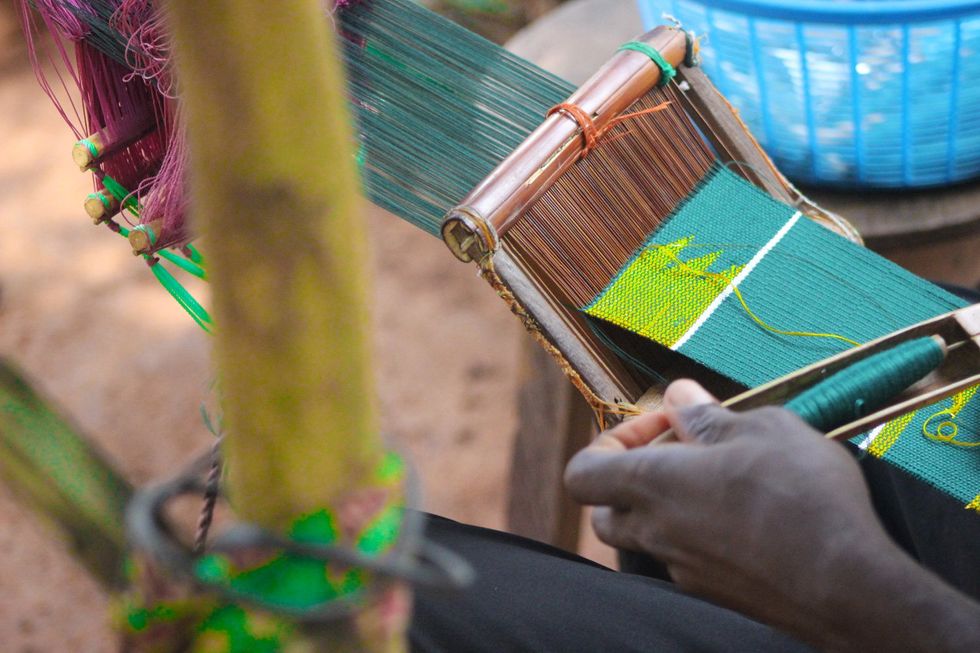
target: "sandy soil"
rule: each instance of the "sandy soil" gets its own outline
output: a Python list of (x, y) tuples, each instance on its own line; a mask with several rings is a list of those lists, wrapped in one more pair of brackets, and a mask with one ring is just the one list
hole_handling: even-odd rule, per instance
[[(80, 207), (91, 182), (72, 165), (69, 154), (73, 138), (36, 85), (11, 11), (0, 7), (0, 133), (4, 133), (4, 155), (0, 165), (0, 354), (21, 366), (47, 394), (109, 453), (130, 480), (138, 484), (168, 475), (211, 444), (198, 412), (209, 386), (208, 339), (159, 286), (121, 238), (90, 224)], [(409, 448), (422, 475), (427, 509), (461, 520), (501, 528), (508, 464), (515, 425), (514, 396), (522, 329), (469, 266), (457, 263), (437, 240), (373, 208), (366, 217), (375, 236), (375, 341), (384, 430)], [(109, 600), (35, 517), (26, 512), (0, 484), (0, 650), (23, 653), (47, 651), (95, 652), (112, 650), (112, 637), (105, 621)], [(609, 554), (591, 542), (590, 554), (609, 561)], [(206, 287), (191, 285), (194, 294), (206, 297)]]

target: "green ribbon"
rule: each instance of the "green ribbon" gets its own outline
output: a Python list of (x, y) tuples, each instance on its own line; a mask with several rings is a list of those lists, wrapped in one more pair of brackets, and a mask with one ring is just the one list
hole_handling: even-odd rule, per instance
[(206, 270), (191, 259), (187, 258), (169, 250), (161, 250), (156, 253), (171, 263), (192, 275), (203, 280), (207, 280), (207, 275)]
[(193, 262), (199, 265), (204, 266), (204, 258), (202, 254), (196, 248), (193, 244), (188, 243), (185, 247), (188, 254), (188, 258)]
[[(206, 309), (183, 287), (171, 273), (148, 254), (144, 254), (144, 258), (148, 261), (155, 277), (168, 292), (205, 332), (210, 333), (213, 321)], [(167, 250), (156, 252), (159, 256), (198, 278), (207, 279), (206, 270), (202, 267), (203, 257), (197, 249), (189, 245), (190, 258), (186, 258)], [(137, 218), (139, 214), (139, 205), (129, 191), (110, 176), (105, 175), (102, 180), (106, 189), (121, 203), (127, 196), (126, 206)], [(157, 237), (154, 231), (147, 225), (143, 224), (130, 229), (122, 225), (118, 225), (118, 234), (127, 238), (133, 230), (139, 230), (147, 234), (152, 245), (156, 243)]]
[(121, 203), (136, 216), (139, 217), (139, 205), (135, 197), (128, 190), (112, 177), (104, 174), (101, 180), (105, 188)]
[(661, 70), (661, 78), (658, 85), (662, 86), (667, 84), (676, 76), (677, 72), (675, 68), (664, 58), (660, 52), (648, 44), (640, 41), (630, 41), (619, 47), (617, 51), (633, 51), (641, 53), (649, 57)]
[(211, 333), (212, 319), (208, 313), (162, 264), (156, 263), (151, 264), (150, 268), (157, 279), (168, 292), (206, 333)]

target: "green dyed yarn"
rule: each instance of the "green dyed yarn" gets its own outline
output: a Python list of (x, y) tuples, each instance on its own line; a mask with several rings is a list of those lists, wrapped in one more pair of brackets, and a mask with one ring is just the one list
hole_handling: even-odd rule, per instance
[(945, 355), (942, 347), (932, 337), (923, 337), (908, 341), (888, 350), (869, 357), (832, 376), (800, 394), (785, 404), (786, 408), (795, 413), (814, 428), (826, 432), (867, 415), (884, 406), (888, 401), (938, 367), (942, 362)]
[(102, 182), (105, 188), (112, 194), (115, 199), (121, 203), (125, 202), (124, 206), (134, 214), (138, 216), (139, 208), (136, 198), (128, 190), (112, 177), (105, 174), (102, 178)]
[(661, 78), (658, 85), (663, 86), (670, 82), (676, 75), (676, 69), (662, 56), (660, 52), (648, 44), (638, 41), (630, 41), (619, 47), (617, 51), (633, 51), (641, 53), (649, 57), (661, 70)]
[(184, 248), (186, 251), (188, 258), (193, 262), (199, 265), (204, 266), (204, 257), (196, 247), (192, 244), (188, 243)]
[(364, 159), (362, 174), (369, 200), (436, 236), (444, 214), (474, 188), (542, 122), (548, 109), (568, 97), (575, 87), (410, 0), (377, 0), (356, 4), (335, 14), (343, 39), (351, 102), (356, 113)]
[(173, 276), (163, 265), (156, 263), (149, 267), (160, 283), (168, 292), (195, 321), (204, 331), (210, 333), (213, 322), (207, 311)]
[(207, 280), (206, 270), (200, 265), (194, 262), (190, 259), (186, 258), (168, 250), (161, 250), (157, 252), (158, 255), (186, 272), (203, 280)]

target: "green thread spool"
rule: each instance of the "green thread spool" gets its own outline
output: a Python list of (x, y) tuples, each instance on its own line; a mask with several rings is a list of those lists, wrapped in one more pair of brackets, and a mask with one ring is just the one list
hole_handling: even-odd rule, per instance
[(617, 51), (634, 51), (645, 55), (651, 59), (661, 70), (661, 78), (657, 85), (663, 86), (670, 82), (676, 75), (677, 71), (662, 55), (659, 51), (646, 43), (638, 41), (630, 41), (619, 47)]
[(940, 365), (945, 357), (945, 345), (938, 338), (922, 337), (905, 342), (893, 348), (871, 356), (839, 372), (801, 393), (785, 404), (785, 408), (795, 413), (814, 428), (826, 432), (874, 412), (904, 390), (921, 379)]

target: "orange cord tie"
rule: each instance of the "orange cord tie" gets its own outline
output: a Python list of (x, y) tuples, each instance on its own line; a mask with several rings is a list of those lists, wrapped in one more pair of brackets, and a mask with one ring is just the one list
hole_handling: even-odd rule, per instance
[(657, 106), (639, 111), (621, 115), (611, 119), (601, 130), (597, 127), (592, 116), (580, 107), (574, 104), (566, 102), (554, 106), (546, 113), (548, 117), (556, 113), (563, 113), (574, 119), (580, 128), (583, 142), (583, 148), (580, 153), (578, 159), (583, 159), (596, 147), (600, 144), (600, 140), (610, 131), (617, 126), (628, 120), (658, 112), (667, 108), (672, 102), (666, 101)]
[(583, 142), (583, 148), (578, 157), (580, 161), (597, 145), (600, 133), (592, 117), (577, 105), (570, 103), (561, 103), (551, 108), (547, 113), (547, 117), (560, 112), (564, 113), (576, 121), (581, 131)]

